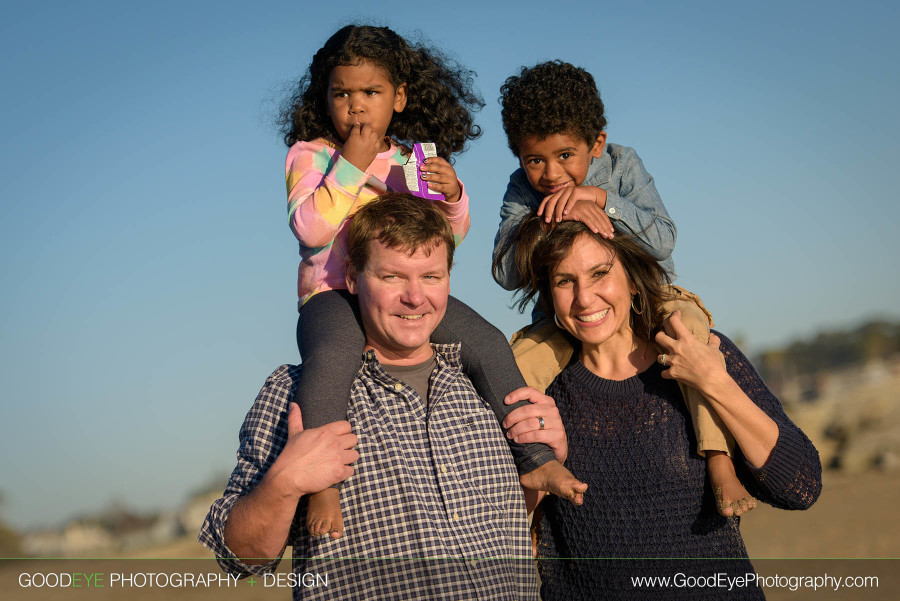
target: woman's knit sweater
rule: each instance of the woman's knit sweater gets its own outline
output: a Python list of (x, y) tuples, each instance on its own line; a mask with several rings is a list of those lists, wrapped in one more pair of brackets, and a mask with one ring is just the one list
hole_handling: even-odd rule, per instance
[[(733, 578), (752, 571), (739, 529), (739, 519), (719, 516), (707, 476), (705, 460), (695, 453), (696, 443), (690, 418), (676, 382), (661, 377), (662, 367), (656, 364), (637, 376), (621, 381), (602, 380), (575, 359), (546, 390), (556, 401), (569, 439), (568, 469), (589, 485), (582, 507), (549, 496), (543, 503), (538, 552), (541, 558), (596, 558), (573, 561), (550, 559), (540, 561), (543, 599), (677, 599), (764, 598), (756, 585), (734, 586), (731, 592), (717, 586), (633, 586), (631, 576), (704, 576), (726, 573)], [(806, 509), (816, 500), (821, 488), (821, 466), (817, 451), (807, 437), (786, 416), (780, 402), (764, 384), (750, 362), (728, 338), (720, 336), (729, 373), (748, 396), (778, 424), (778, 441), (765, 465), (756, 470), (736, 451), (735, 463), (738, 474), (748, 491), (762, 501), (784, 509)]]

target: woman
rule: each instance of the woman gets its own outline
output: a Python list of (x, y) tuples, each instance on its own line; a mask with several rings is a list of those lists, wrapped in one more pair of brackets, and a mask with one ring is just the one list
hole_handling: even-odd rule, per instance
[[(694, 387), (706, 395), (736, 439), (738, 476), (753, 496), (778, 508), (806, 509), (816, 500), (821, 488), (821, 463), (811, 442), (784, 414), (781, 404), (761, 380), (748, 359), (725, 336), (712, 336), (707, 346), (693, 336), (673, 317), (673, 333), (657, 332), (662, 317), (659, 311), (664, 275), (656, 261), (625, 235), (607, 241), (576, 221), (559, 223), (547, 234), (536, 216), (524, 219), (518, 229), (515, 261), (524, 277), (520, 308), (537, 296), (545, 313), (555, 315), (556, 324), (580, 343), (580, 351), (546, 391), (555, 400), (568, 436), (568, 468), (589, 486), (580, 507), (550, 496), (541, 503), (538, 545), (543, 599), (648, 598), (672, 599), (765, 598), (753, 581), (740, 582), (708, 579), (717, 574), (738, 577), (753, 572), (739, 530), (739, 518), (722, 517), (708, 488), (705, 461), (695, 454), (692, 425), (675, 379)], [(535, 404), (510, 415), (509, 423), (516, 422), (514, 436), (539, 429)], [(671, 577), (670, 584), (638, 584), (632, 577)], [(553, 558), (629, 558), (565, 560)]]

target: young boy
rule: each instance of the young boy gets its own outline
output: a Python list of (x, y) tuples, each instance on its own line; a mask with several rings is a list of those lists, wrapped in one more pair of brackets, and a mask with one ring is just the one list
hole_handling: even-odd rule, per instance
[[(510, 76), (501, 88), (502, 120), (510, 148), (521, 164), (511, 176), (501, 209), (501, 224), (495, 240), (494, 260), (494, 280), (510, 291), (522, 283), (509, 252), (501, 253), (521, 218), (536, 209), (548, 223), (569, 220), (582, 221), (594, 232), (610, 239), (618, 232), (635, 236), (674, 282), (675, 274), (671, 256), (677, 233), (651, 178), (634, 149), (606, 142), (604, 107), (592, 76), (582, 69), (558, 60), (523, 68), (518, 76)], [(696, 390), (680, 385), (693, 419), (698, 442), (698, 454), (705, 455), (720, 514), (727, 516), (740, 515), (757, 504), (738, 480), (731, 457), (734, 440), (706, 399)], [(536, 312), (532, 316), (536, 323), (513, 337), (520, 369), (529, 385), (543, 391), (567, 363), (575, 349), (553, 321)], [(664, 306), (667, 316), (678, 309), (686, 326), (702, 341), (708, 341), (712, 319), (698, 298), (685, 290), (672, 286), (673, 299)]]

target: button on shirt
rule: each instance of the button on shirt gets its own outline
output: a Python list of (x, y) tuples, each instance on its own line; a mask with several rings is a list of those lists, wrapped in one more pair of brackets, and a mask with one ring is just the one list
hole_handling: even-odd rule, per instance
[[(434, 345), (437, 363), (431, 378), (428, 401), (384, 371), (373, 351), (368, 351), (352, 389), (348, 418), (359, 441), (356, 447), (360, 454), (354, 473), (341, 487), (341, 502), (345, 528), (343, 538), (309, 537), (305, 526), (305, 504), (302, 499), (291, 530), (294, 574), (327, 574), (328, 586), (294, 587), (294, 599), (538, 599), (538, 585), (531, 552), (524, 502), (513, 460), (496, 418), (461, 371), (458, 345)], [(223, 569), (236, 574), (259, 574), (275, 569), (276, 561), (263, 566), (248, 566), (237, 560), (224, 543), (224, 523), (236, 499), (254, 488), (286, 442), (286, 412), (299, 367), (282, 366), (270, 377), (242, 426), (239, 460), (223, 498), (213, 504), (199, 539), (216, 554)]]

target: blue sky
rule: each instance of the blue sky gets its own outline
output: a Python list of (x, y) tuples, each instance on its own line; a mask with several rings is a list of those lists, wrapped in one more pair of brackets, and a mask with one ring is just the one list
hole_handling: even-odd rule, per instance
[(282, 144), (270, 120), (288, 85), (302, 74), (313, 54), (337, 27), (357, 19), (389, 25), (403, 35), (418, 31), (475, 71), (487, 106), (477, 117), (485, 132), (455, 164), (471, 198), (472, 229), (458, 253), (451, 289), (509, 334), (526, 322), (489, 275), (490, 251), (506, 180), (517, 164), (505, 146), (497, 101), (499, 85), (520, 66), (559, 57), (593, 72), (607, 107), (609, 140), (638, 149), (679, 229), (675, 258), (680, 284), (702, 295), (721, 328), (754, 351), (817, 331), (854, 325), (869, 316), (900, 317), (897, 270), (899, 210), (893, 177), (899, 164), (898, 9), (885, 3), (788, 2), (724, 3), (475, 2), (398, 4), (389, 9), (352, 1), (309, 9), (306, 2), (156, 2), (17, 3), (6, 7), (0, 27), (1, 218), (0, 379), (3, 517), (17, 527), (51, 524), (119, 498), (141, 509), (172, 507), (190, 490), (233, 467), (238, 425), (267, 374), (281, 363), (298, 361), (294, 340), (297, 248), (286, 221)]

